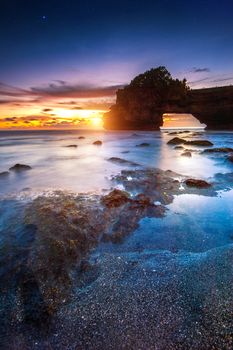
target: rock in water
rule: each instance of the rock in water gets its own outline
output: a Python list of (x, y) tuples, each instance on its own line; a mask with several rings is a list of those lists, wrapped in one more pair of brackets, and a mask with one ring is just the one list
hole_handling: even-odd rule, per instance
[(137, 147), (149, 147), (150, 145), (151, 144), (144, 142), (146, 143), (142, 143), (135, 146)]
[(174, 145), (185, 144), (186, 142), (187, 141), (183, 139), (178, 137), (174, 137), (176, 138), (173, 138), (166, 143), (169, 144)]
[(189, 141), (186, 141), (185, 144), (187, 145), (202, 146), (213, 146), (213, 143), (207, 140), (193, 140)]
[(83, 136), (80, 136), (77, 138), (81, 140), (84, 139), (86, 138)]
[(10, 173), (7, 171), (3, 171), (5, 172), (1, 172), (0, 175), (0, 179), (3, 178), (4, 178), (8, 177)]
[(113, 207), (118, 207), (130, 201), (130, 196), (128, 192), (119, 190), (117, 189), (115, 189), (107, 195), (102, 197), (102, 202), (105, 206), (110, 208)]
[(175, 137), (167, 142), (167, 144), (177, 145), (182, 144), (188, 145), (201, 146), (213, 146), (213, 143), (207, 140), (195, 140), (187, 141), (178, 137)]
[(233, 152), (233, 149), (228, 147), (221, 147), (219, 148), (212, 148), (203, 150), (202, 154), (203, 153), (229, 153)]
[(122, 165), (137, 166), (140, 164), (133, 162), (123, 159), (116, 157), (112, 157), (107, 160), (110, 161), (114, 163)]
[(27, 264), (37, 280), (39, 288), (46, 303), (52, 312), (67, 298), (72, 281), (72, 269), (77, 266), (90, 250), (97, 244), (98, 238), (103, 231), (103, 215), (95, 200), (89, 201), (82, 197), (75, 198), (71, 196), (61, 194), (60, 196), (48, 197), (39, 197), (32, 202), (27, 208), (25, 218), (25, 222), (31, 224), (36, 225), (37, 229), (36, 235), (30, 253)]
[(230, 154), (227, 158), (229, 161), (233, 163), (233, 154)]
[(192, 157), (192, 155), (190, 151), (185, 151), (187, 152), (184, 152), (180, 155), (187, 157)]
[(70, 144), (72, 145), (68, 145), (64, 147), (71, 148), (77, 148), (79, 146), (75, 144)]
[(206, 180), (194, 179), (187, 179), (186, 181), (185, 179), (185, 184), (189, 187), (203, 188), (207, 188), (211, 187), (211, 184), (205, 181)]
[(93, 141), (93, 145), (102, 145), (102, 141), (98, 140), (94, 142)]
[(8, 169), (11, 171), (19, 172), (28, 170), (33, 169), (28, 165), (27, 165), (16, 163), (18, 164), (16, 164), (12, 167)]

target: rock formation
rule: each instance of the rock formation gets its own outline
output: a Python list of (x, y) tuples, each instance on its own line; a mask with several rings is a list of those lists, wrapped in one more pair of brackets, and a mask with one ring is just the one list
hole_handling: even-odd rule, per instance
[(111, 107), (111, 110), (104, 115), (104, 128), (110, 130), (125, 130), (129, 129), (136, 130), (158, 130), (163, 124), (163, 114), (168, 113), (186, 113), (191, 114), (195, 117), (202, 123), (206, 124), (209, 129), (233, 129), (233, 86), (229, 86), (212, 88), (191, 90), (186, 84), (186, 80), (181, 81), (177, 79), (173, 79), (165, 67), (159, 67), (141, 74), (133, 79), (129, 85), (117, 91), (116, 104)]

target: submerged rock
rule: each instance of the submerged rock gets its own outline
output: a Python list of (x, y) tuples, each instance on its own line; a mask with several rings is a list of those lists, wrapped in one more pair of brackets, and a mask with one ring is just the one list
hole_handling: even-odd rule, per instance
[(229, 153), (233, 152), (233, 149), (228, 147), (221, 147), (219, 148), (212, 148), (203, 150), (202, 154), (203, 153)]
[(196, 179), (192, 179), (190, 178), (185, 180), (185, 184), (189, 187), (206, 188), (212, 187), (210, 186), (212, 185), (204, 180)]
[(145, 142), (137, 145), (135, 146), (137, 147), (149, 147), (150, 145), (151, 144)]
[(8, 169), (11, 171), (19, 172), (28, 170), (32, 169), (31, 166), (17, 163), (18, 164), (16, 164), (12, 167)]
[(92, 248), (97, 244), (98, 238), (103, 231), (104, 226), (103, 215), (95, 199), (89, 201), (84, 197), (75, 197), (60, 194), (52, 197), (39, 197), (29, 206), (26, 212), (25, 219), (26, 223), (35, 225), (37, 229), (35, 240), (33, 243), (28, 261), (28, 266), (35, 276), (44, 299), (52, 311), (56, 310), (57, 306), (67, 298), (70, 287), (72, 283), (72, 271)]
[(229, 161), (233, 163), (233, 154), (232, 154), (227, 157), (227, 158)]
[(125, 190), (136, 195), (139, 193), (143, 193), (153, 203), (157, 201), (163, 204), (168, 204), (172, 202), (174, 194), (178, 194), (179, 192), (180, 182), (176, 179), (174, 177), (178, 178), (180, 176), (178, 174), (171, 171), (165, 171), (158, 169), (141, 169), (137, 170), (122, 170), (120, 175), (115, 176), (113, 179), (116, 183), (124, 186)]
[(174, 149), (179, 150), (181, 150), (185, 148), (182, 146), (177, 146), (175, 147), (174, 148)]
[(162, 217), (165, 213), (165, 208), (160, 205), (155, 205), (143, 194), (131, 198), (129, 193), (115, 189), (105, 196), (89, 195), (82, 195), (76, 196), (55, 192), (51, 197), (39, 197), (29, 204), (25, 214), (25, 223), (36, 228), (35, 237), (28, 250), (27, 269), (30, 270), (36, 280), (43, 299), (51, 314), (63, 303), (67, 300), (72, 286), (74, 282), (74, 276), (77, 280), (77, 272), (81, 270), (82, 274), (86, 269), (82, 264), (83, 261), (87, 261), (90, 251), (98, 244), (101, 239), (115, 243), (119, 242), (137, 228), (140, 219), (146, 216), (151, 217)]
[(102, 141), (98, 140), (96, 141), (95, 142), (94, 140), (93, 145), (102, 145)]
[(192, 155), (190, 151), (186, 151), (182, 153), (181, 156), (190, 157), (192, 157)]
[(9, 176), (11, 174), (7, 171), (3, 171), (5, 172), (0, 172), (0, 179), (3, 178), (5, 178)]
[(138, 166), (140, 164), (133, 162), (123, 159), (116, 157), (112, 157), (107, 160), (121, 165), (123, 165)]
[(80, 136), (77, 138), (81, 140), (84, 139), (86, 138), (83, 136)]

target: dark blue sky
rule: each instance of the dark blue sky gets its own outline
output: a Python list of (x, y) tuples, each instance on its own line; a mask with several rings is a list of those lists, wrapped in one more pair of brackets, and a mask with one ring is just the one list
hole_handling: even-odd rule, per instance
[(186, 76), (189, 81), (195, 81), (194, 86), (222, 85), (232, 83), (233, 79), (225, 80), (233, 77), (233, 2), (229, 0), (215, 1), (185, 1), (181, 0), (145, 1), (119, 0), (115, 1), (41, 0), (1, 0), (0, 23), (0, 78), (2, 82), (19, 87), (43, 86), (50, 83), (54, 80), (63, 80), (71, 84), (93, 84), (97, 86), (115, 85), (128, 82), (134, 75), (152, 67), (160, 65), (166, 65), (173, 75), (180, 77)]

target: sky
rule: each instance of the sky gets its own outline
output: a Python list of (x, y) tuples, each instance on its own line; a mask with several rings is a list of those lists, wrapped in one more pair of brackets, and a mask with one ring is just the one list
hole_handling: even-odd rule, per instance
[(114, 102), (117, 89), (129, 83), (133, 77), (153, 67), (165, 65), (174, 77), (187, 79), (190, 87), (195, 88), (233, 84), (233, 23), (232, 18), (233, 4), (231, 0), (214, 1), (196, 0), (148, 0), (144, 1), (130, 0), (107, 1), (103, 0), (45, 0), (0, 0), (0, 128), (101, 128), (101, 116)]

